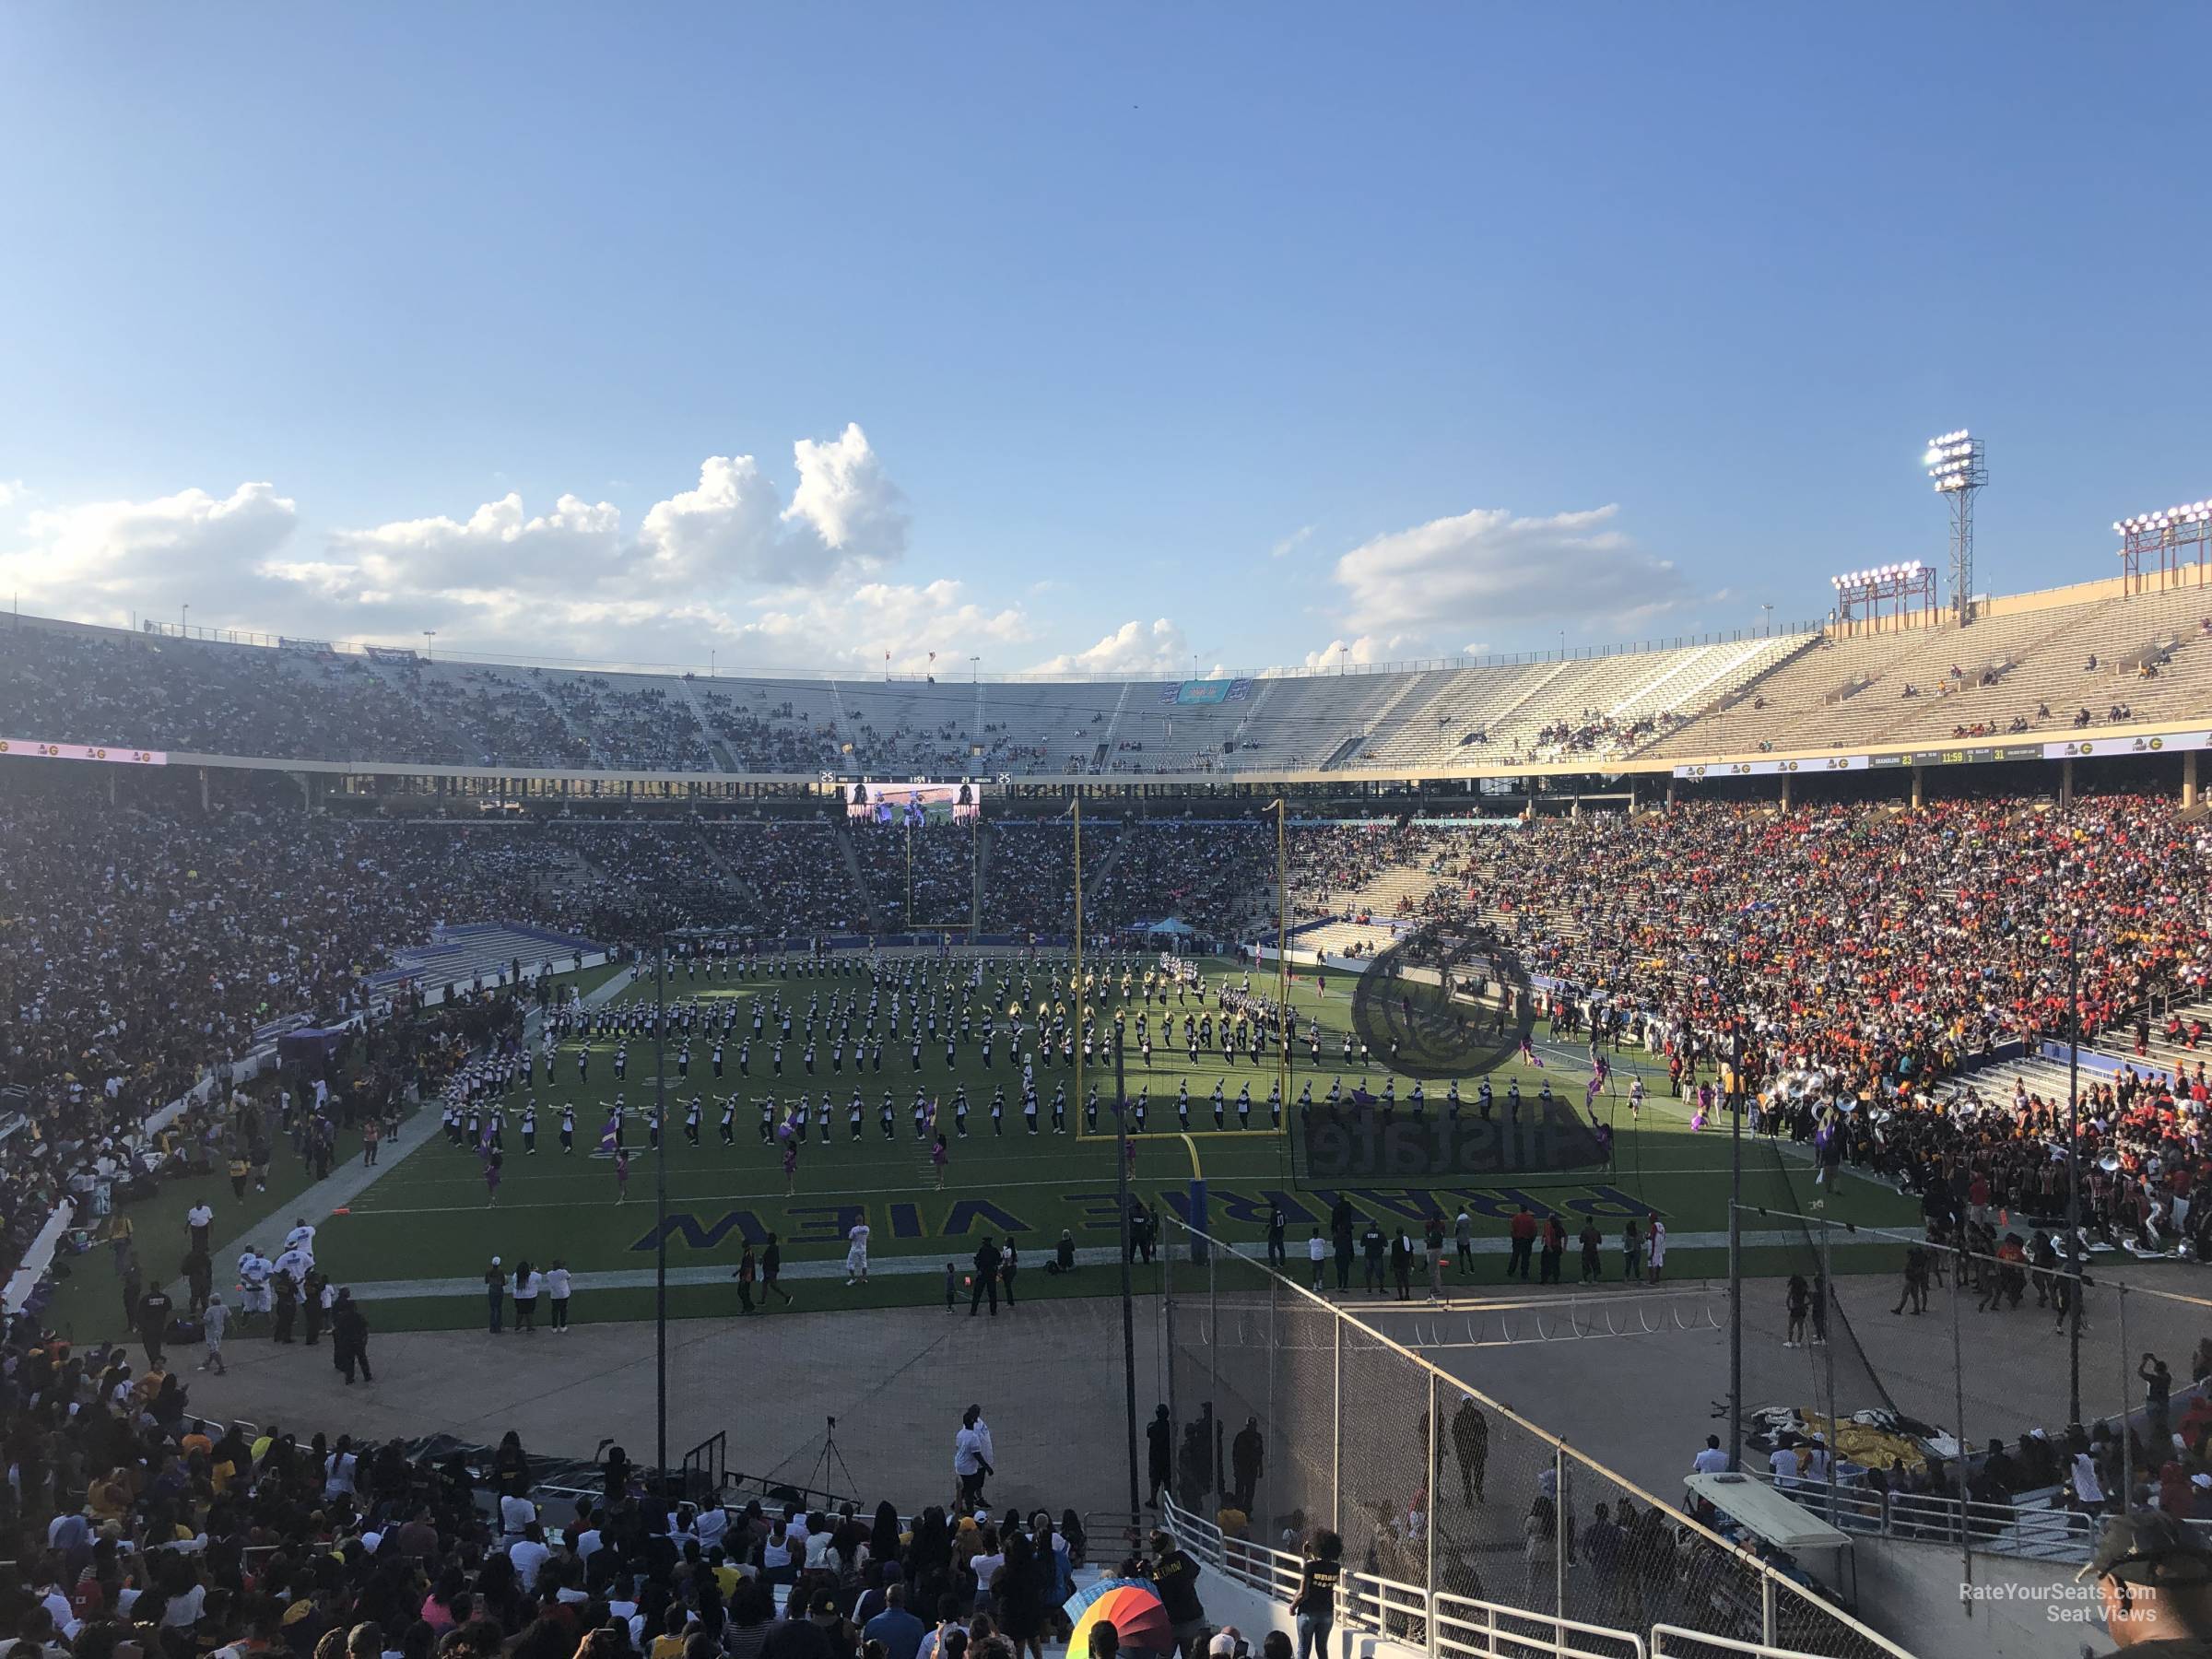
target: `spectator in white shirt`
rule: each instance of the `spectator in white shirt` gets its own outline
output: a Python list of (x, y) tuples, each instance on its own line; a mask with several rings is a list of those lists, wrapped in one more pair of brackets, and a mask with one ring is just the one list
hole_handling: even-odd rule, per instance
[(562, 1260), (557, 1258), (548, 1271), (543, 1276), (545, 1292), (549, 1301), (550, 1328), (557, 1333), (564, 1333), (568, 1328), (568, 1312), (571, 1288), (571, 1275)]
[(1709, 1435), (1704, 1448), (1698, 1453), (1693, 1462), (1693, 1471), (1699, 1473), (1724, 1473), (1728, 1466), (1728, 1455), (1721, 1447), (1719, 1437)]
[(356, 1494), (355, 1476), (357, 1459), (351, 1449), (350, 1437), (341, 1436), (325, 1463), (324, 1499), (328, 1500)]
[(1830, 1455), (1821, 1436), (1816, 1433), (1807, 1450), (1806, 1475), (1809, 1481), (1825, 1484), (1829, 1477)]
[(536, 1523), (537, 1513), (535, 1504), (525, 1498), (511, 1494), (501, 1497), (500, 1503), (502, 1535), (510, 1541), (523, 1537), (528, 1527)]
[(509, 1546), (508, 1554), (514, 1567), (519, 1585), (525, 1591), (533, 1590), (540, 1569), (552, 1553), (544, 1541), (542, 1527), (535, 1520), (525, 1525), (522, 1537)]

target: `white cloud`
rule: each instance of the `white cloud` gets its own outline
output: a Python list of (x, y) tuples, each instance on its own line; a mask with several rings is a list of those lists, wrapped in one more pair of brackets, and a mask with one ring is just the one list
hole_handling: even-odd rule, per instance
[(1172, 671), (1189, 662), (1190, 651), (1182, 630), (1164, 617), (1149, 623), (1129, 620), (1086, 650), (1054, 656), (1035, 665), (1031, 672), (1092, 675)]
[(785, 523), (810, 530), (822, 546), (839, 557), (829, 563), (832, 571), (853, 561), (871, 566), (895, 561), (904, 553), (908, 522), (901, 492), (889, 481), (860, 426), (853, 422), (834, 441), (800, 441), (794, 445), (799, 483), (782, 517)]
[(1492, 629), (1571, 617), (1579, 620), (1627, 618), (1665, 609), (1688, 598), (1688, 585), (1671, 562), (1644, 554), (1611, 524), (1619, 510), (1608, 506), (1538, 518), (1517, 518), (1505, 510), (1477, 510), (1373, 538), (1339, 558), (1333, 575), (1347, 594), (1348, 623), (1362, 633), (1415, 630), (1421, 638), (1465, 638), (1472, 628)]
[(825, 586), (857, 574), (874, 573), (903, 557), (909, 523), (902, 499), (858, 424), (849, 424), (836, 440), (800, 440), (793, 447), (798, 482), (788, 505), (752, 455), (709, 457), (701, 465), (699, 486), (654, 504), (642, 520), (640, 537), (648, 574), (656, 582), (720, 583), (736, 580), (779, 585)]
[(123, 624), (132, 614), (172, 617), (188, 601), (193, 622), (348, 641), (410, 642), (436, 629), (440, 654), (704, 666), (711, 648), (724, 669), (825, 669), (856, 673), (929, 668), (965, 673), (970, 654), (1004, 669), (1037, 637), (1022, 605), (985, 606), (953, 580), (888, 582), (878, 572), (904, 556), (909, 524), (902, 498), (856, 425), (830, 440), (795, 443), (790, 502), (749, 455), (708, 457), (695, 486), (655, 502), (632, 527), (614, 504), (565, 494), (537, 512), (514, 491), (462, 512), (400, 518), (298, 542), (299, 510), (266, 483), (243, 483), (224, 499), (195, 488), (146, 501), (112, 501), (25, 515), (20, 532), (0, 534), (0, 582), (44, 614)]
[(1316, 529), (1315, 524), (1308, 524), (1288, 535), (1276, 542), (1270, 549), (1270, 556), (1277, 559), (1284, 558), (1312, 538)]
[[(551, 512), (532, 516), (513, 492), (459, 519), (441, 514), (332, 534), (324, 558), (268, 563), (265, 574), (292, 587), (284, 615), (307, 598), (330, 611), (316, 626), (338, 638), (403, 638), (434, 626), (445, 650), (690, 663), (718, 640), (748, 651), (773, 651), (777, 665), (866, 665), (862, 639), (903, 659), (885, 614), (901, 609), (914, 624), (947, 622), (943, 597), (900, 606), (887, 595), (935, 594), (942, 584), (906, 589), (875, 584), (834, 601), (813, 596), (840, 580), (866, 575), (903, 555), (907, 524), (900, 495), (856, 424), (834, 440), (794, 444), (796, 486), (790, 505), (752, 455), (708, 456), (695, 486), (653, 503), (629, 535), (615, 505), (562, 495)], [(958, 625), (1003, 629), (1008, 624), (969, 606)]]
[(1407, 641), (1405, 635), (1392, 635), (1382, 639), (1368, 634), (1350, 640), (1334, 639), (1322, 648), (1306, 653), (1304, 666), (1310, 669), (1330, 668), (1342, 665), (1365, 665), (1395, 659)]
[(718, 640), (719, 662), (728, 666), (845, 668), (864, 673), (892, 671), (957, 677), (969, 671), (971, 654), (994, 659), (1001, 649), (1027, 642), (1034, 636), (1029, 618), (1016, 606), (994, 610), (970, 601), (961, 582), (944, 578), (925, 584), (864, 583), (848, 594), (833, 595), (809, 590), (793, 590), (756, 601), (749, 618), (718, 614), (705, 618)]
[(520, 494), (512, 493), (478, 506), (465, 522), (441, 516), (391, 522), (367, 530), (336, 532), (329, 539), (328, 571), (354, 570), (363, 590), (441, 594), (462, 590), (564, 586), (601, 577), (622, 551), (620, 512), (609, 502), (588, 503), (571, 494), (559, 497), (552, 513), (528, 517)]
[(23, 481), (19, 479), (0, 479), (0, 509), (11, 508), (25, 492)]
[(131, 612), (164, 614), (182, 603), (222, 606), (234, 596), (241, 582), (288, 541), (299, 519), (295, 504), (265, 482), (247, 482), (219, 499), (197, 488), (145, 501), (116, 500), (34, 512), (26, 518), (23, 543), (0, 556), (0, 583), (32, 606), (90, 620), (125, 622)]
[(657, 581), (682, 582), (731, 578), (783, 581), (794, 575), (797, 561), (785, 557), (797, 548), (781, 533), (781, 506), (774, 488), (750, 455), (709, 457), (701, 465), (699, 487), (656, 503), (644, 516), (641, 537), (649, 571)]

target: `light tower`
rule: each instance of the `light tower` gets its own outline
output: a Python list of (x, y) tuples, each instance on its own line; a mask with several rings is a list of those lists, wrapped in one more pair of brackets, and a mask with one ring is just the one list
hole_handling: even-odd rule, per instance
[(1962, 626), (1972, 619), (1973, 571), (1973, 498), (1987, 482), (1983, 444), (1961, 429), (1932, 439), (1924, 461), (1936, 491), (1948, 497), (1951, 523), (1951, 588), (1956, 620)]

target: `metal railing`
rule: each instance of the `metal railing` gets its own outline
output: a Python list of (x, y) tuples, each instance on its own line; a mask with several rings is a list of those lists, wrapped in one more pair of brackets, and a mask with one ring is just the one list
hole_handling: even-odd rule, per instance
[(688, 1498), (696, 1496), (695, 1500), (718, 1502), (727, 1481), (727, 1434), (725, 1430), (718, 1430), (684, 1453), (681, 1462), (682, 1492)]
[[(1213, 1490), (1250, 1514), (1250, 1498), (1342, 1535), (1347, 1567), (1342, 1601), (1352, 1616), (1398, 1639), (1412, 1630), (1425, 1645), (1447, 1594), (1561, 1631), (1636, 1630), (1665, 1620), (1740, 1639), (1794, 1644), (1841, 1659), (1910, 1659), (1906, 1652), (1815, 1589), (1612, 1470), (1354, 1315), (1183, 1221), (1171, 1217), (1162, 1274), (1163, 1379), (1170, 1419), (1184, 1428), (1171, 1490), (1179, 1512), (1194, 1518)], [(1250, 1418), (1271, 1453), (1265, 1470), (1230, 1481), (1221, 1426)], [(1260, 1546), (1238, 1542), (1250, 1578), (1262, 1579)]]
[[(1374, 1574), (1347, 1571), (1337, 1588), (1337, 1626), (1463, 1659), (1647, 1659), (1647, 1643), (1631, 1632), (1476, 1598), (1439, 1593)], [(1248, 1540), (1225, 1535), (1218, 1525), (1180, 1507), (1171, 1496), (1162, 1496), (1163, 1522), (1180, 1545), (1218, 1573), (1274, 1600), (1288, 1604), (1302, 1583), (1303, 1563), (1298, 1556)]]
[[(1998, 1503), (1931, 1493), (1896, 1493), (1854, 1484), (1838, 1484), (1832, 1524), (1845, 1532), (1912, 1542), (1968, 1543), (1977, 1551), (2054, 1562), (2080, 1562), (2088, 1559), (2106, 1516), (2065, 1504), (2063, 1487), (2023, 1501)], [(1830, 1518), (1824, 1484), (1816, 1481), (1779, 1479), (1767, 1471), (1747, 1465), (1740, 1472), (1789, 1496), (1823, 1518)], [(2212, 1522), (2188, 1516), (2184, 1522), (2212, 1550)]]
[(1674, 1626), (1657, 1625), (1652, 1629), (1651, 1659), (1709, 1659), (1717, 1654), (1747, 1655), (1751, 1659), (1818, 1659), (1797, 1650), (1704, 1634)]

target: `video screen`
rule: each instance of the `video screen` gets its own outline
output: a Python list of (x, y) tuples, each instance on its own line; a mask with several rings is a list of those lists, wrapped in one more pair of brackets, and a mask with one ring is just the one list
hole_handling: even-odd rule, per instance
[(980, 781), (915, 782), (862, 780), (841, 782), (838, 786), (845, 801), (849, 821), (891, 825), (921, 825), (932, 822), (970, 823), (979, 818), (984, 786)]

